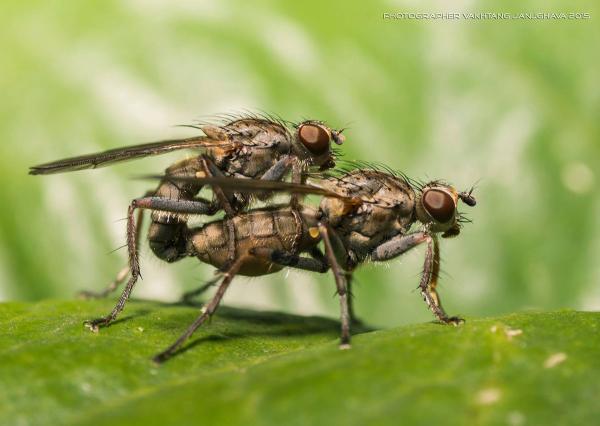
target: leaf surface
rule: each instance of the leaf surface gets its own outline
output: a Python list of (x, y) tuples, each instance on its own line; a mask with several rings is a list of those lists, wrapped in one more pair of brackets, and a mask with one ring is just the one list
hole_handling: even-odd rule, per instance
[(461, 327), (449, 327), (434, 323), (411, 325), (387, 330), (365, 331), (354, 336), (352, 350), (340, 351), (337, 346), (338, 322), (327, 319), (222, 308), (207, 327), (201, 328), (178, 356), (158, 368), (149, 358), (172, 342), (195, 317), (198, 308), (141, 301), (130, 302), (121, 320), (96, 334), (83, 329), (83, 320), (106, 313), (112, 307), (112, 301), (49, 301), (36, 304), (14, 303), (0, 304), (0, 424), (266, 424), (501, 424), (592, 424), (600, 413), (596, 400), (600, 392), (600, 360), (599, 314), (573, 311), (520, 313), (496, 318), (470, 319)]

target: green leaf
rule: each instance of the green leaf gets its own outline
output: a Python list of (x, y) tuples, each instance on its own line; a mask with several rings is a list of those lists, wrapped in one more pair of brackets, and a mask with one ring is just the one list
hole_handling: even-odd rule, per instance
[(470, 319), (461, 327), (448, 327), (432, 322), (354, 335), (352, 350), (340, 351), (337, 344), (339, 323), (328, 319), (222, 308), (209, 324), (197, 331), (183, 352), (162, 366), (155, 366), (149, 358), (172, 342), (195, 317), (198, 308), (139, 301), (130, 302), (120, 320), (95, 335), (82, 326), (83, 320), (109, 312), (113, 301), (50, 301), (36, 304), (14, 303), (0, 305), (0, 424), (274, 424), (510, 424), (594, 424), (599, 413), (600, 373), (597, 367), (600, 357), (599, 314), (569, 311), (515, 314), (496, 318)]

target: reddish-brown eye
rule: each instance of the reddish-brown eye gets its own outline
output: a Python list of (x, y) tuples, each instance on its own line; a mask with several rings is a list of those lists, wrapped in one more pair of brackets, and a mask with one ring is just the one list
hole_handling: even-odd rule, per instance
[(422, 200), (424, 207), (434, 220), (440, 223), (446, 223), (452, 219), (455, 213), (455, 206), (454, 201), (450, 194), (446, 193), (446, 192), (434, 189), (429, 189), (424, 194)]
[(298, 129), (298, 136), (300, 141), (313, 155), (318, 156), (324, 154), (329, 151), (330, 141), (330, 136), (328, 131), (321, 126), (313, 124), (303, 124)]

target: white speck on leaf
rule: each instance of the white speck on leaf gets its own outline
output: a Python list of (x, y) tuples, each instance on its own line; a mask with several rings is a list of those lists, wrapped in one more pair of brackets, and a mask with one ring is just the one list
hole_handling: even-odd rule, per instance
[(507, 335), (508, 340), (512, 340), (513, 337), (523, 334), (523, 331), (520, 329), (513, 329), (507, 328), (505, 331), (506, 337)]
[(499, 401), (501, 397), (501, 391), (496, 388), (487, 388), (483, 389), (477, 393), (476, 402), (482, 405), (490, 405), (495, 403)]
[(500, 328), (503, 331), (508, 341), (514, 339), (512, 338), (520, 335), (523, 334), (523, 330), (519, 329), (512, 329), (508, 327), (493, 325), (490, 329), (491, 334), (492, 333), (496, 333)]
[(515, 411), (513, 411), (508, 414), (507, 419), (507, 424), (511, 426), (520, 426), (525, 424), (525, 417), (521, 412)]
[(562, 352), (558, 352), (560, 353), (556, 353), (549, 356), (544, 363), (544, 367), (548, 369), (553, 368), (567, 359), (567, 355)]

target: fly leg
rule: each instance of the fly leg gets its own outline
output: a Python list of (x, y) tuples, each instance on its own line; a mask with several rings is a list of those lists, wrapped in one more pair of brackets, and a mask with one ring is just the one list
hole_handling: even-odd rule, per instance
[[(268, 181), (282, 181), (286, 173), (289, 171), (293, 164), (294, 158), (288, 155), (281, 158), (262, 175), (260, 176), (259, 180)], [(257, 198), (261, 200), (267, 199), (271, 195), (267, 192), (263, 194), (257, 194)], [(292, 197), (294, 196), (292, 193)]]
[(421, 293), (424, 299), (437, 318), (442, 322), (448, 324), (457, 325), (464, 323), (464, 319), (456, 316), (450, 317), (446, 314), (442, 306), (441, 301), (436, 289), (439, 276), (440, 266), (440, 259), (439, 244), (435, 234), (428, 239), (425, 262), (420, 284)]
[[(227, 218), (232, 219), (235, 215), (235, 210), (233, 207), (230, 199), (221, 188), (217, 186), (213, 186), (212, 189), (222, 208), (225, 212)], [(232, 220), (226, 221), (227, 225), (229, 239), (228, 258), (229, 263), (233, 262), (236, 259), (235, 230), (234, 224)], [(223, 173), (220, 171), (208, 156), (202, 155), (200, 159), (207, 177), (224, 177)]]
[(185, 200), (176, 200), (158, 197), (145, 197), (133, 200), (128, 209), (127, 220), (127, 241), (129, 264), (129, 270), (131, 274), (126, 286), (113, 310), (107, 316), (91, 320), (85, 321), (84, 324), (93, 331), (97, 332), (99, 327), (108, 325), (115, 319), (123, 309), (138, 279), (141, 278), (138, 255), (138, 247), (139, 241), (136, 223), (134, 217), (136, 209), (144, 209), (159, 210), (177, 214), (214, 214), (215, 205), (203, 199)]
[(350, 319), (351, 325), (363, 325), (363, 323), (356, 315), (354, 309), (354, 296), (352, 291), (353, 275), (353, 271), (347, 271), (345, 275), (349, 297), (348, 302), (348, 308)]
[(204, 322), (212, 316), (218, 307), (225, 293), (234, 277), (239, 270), (243, 263), (250, 255), (246, 255), (240, 257), (234, 261), (227, 271), (223, 274), (224, 276), (222, 281), (219, 285), (217, 291), (208, 304), (204, 305), (201, 309), (201, 313), (196, 319), (178, 339), (170, 346), (167, 349), (153, 357), (153, 361), (157, 363), (161, 363), (172, 357), (181, 346)]
[[(302, 172), (302, 165), (298, 161), (294, 161), (292, 169), (291, 183), (304, 184), (306, 179)], [(303, 198), (302, 195), (296, 193), (292, 193), (290, 200), (290, 205), (292, 209), (299, 210), (300, 208), (300, 204)]]
[[(341, 326), (340, 349), (350, 349), (350, 326), (351, 318), (349, 304), (349, 293), (346, 281), (346, 272), (341, 269), (334, 251), (342, 247), (334, 247), (333, 242), (339, 244), (340, 241), (337, 235), (325, 225), (320, 223), (318, 227), (318, 234), (324, 242), (325, 248), (325, 256), (316, 246), (309, 250), (311, 258), (307, 258), (276, 251), (271, 251), (270, 260), (281, 265), (319, 272), (326, 272), (330, 267), (334, 275), (337, 292), (340, 298), (340, 318)], [(259, 249), (255, 249), (256, 254), (260, 249), (264, 253), (266, 249), (263, 248)]]
[(104, 289), (100, 291), (83, 290), (78, 293), (78, 297), (83, 300), (98, 299), (106, 298), (112, 293), (117, 290), (120, 285), (124, 283), (129, 274), (130, 270), (129, 265), (127, 265), (120, 269), (112, 282)]
[[(249, 255), (265, 259), (275, 264), (313, 272), (324, 273), (329, 270), (329, 266), (322, 253), (316, 248), (310, 251), (311, 257), (305, 257), (279, 250), (262, 247), (257, 247), (249, 251)], [(184, 293), (182, 300), (185, 303), (190, 303), (194, 297), (202, 294), (217, 283), (222, 277), (222, 273), (218, 273), (216, 277), (208, 281), (200, 287), (194, 290)]]
[[(356, 317), (353, 306), (353, 301), (352, 284), (354, 275), (352, 270), (345, 272), (346, 286), (347, 284), (347, 291), (349, 296), (348, 301), (348, 309), (350, 320), (350, 325), (355, 325), (362, 326), (363, 322)], [(310, 252), (311, 256), (312, 256), (328, 266), (325, 257), (317, 247), (314, 247)], [(331, 238), (334, 251), (336, 250), (335, 245), (335, 238)]]
[(351, 325), (363, 325), (361, 321), (356, 316), (354, 310), (352, 287), (353, 277), (353, 272), (357, 264), (356, 256), (352, 251), (347, 250), (343, 242), (336, 233), (330, 232), (329, 237), (333, 251), (338, 262), (345, 271), (346, 286), (348, 294), (348, 311)]
[[(312, 250), (309, 253), (311, 257), (306, 257), (280, 250), (273, 249), (265, 247), (258, 247), (251, 250), (250, 254), (259, 258), (265, 259), (275, 264), (279, 265), (313, 272), (324, 273), (329, 270), (329, 265), (318, 249)], [(317, 252), (321, 255), (319, 256), (316, 252)]]
[(436, 290), (437, 282), (439, 274), (439, 246), (435, 237), (426, 232), (417, 232), (406, 235), (397, 236), (375, 248), (371, 255), (372, 261), (384, 261), (392, 259), (423, 243), (427, 243), (423, 272), (419, 286), (420, 292), (428, 306), (438, 320), (443, 323), (457, 325), (465, 321), (460, 318), (448, 316), (442, 307), (440, 298)]
[(94, 332), (97, 332), (99, 327), (107, 325), (114, 320), (123, 309), (140, 274), (139, 262), (138, 260), (136, 238), (136, 229), (134, 217), (135, 208), (135, 199), (130, 205), (128, 209), (127, 222), (127, 241), (129, 260), (129, 269), (131, 273), (129, 280), (116, 305), (108, 316), (84, 322), (85, 326)]
[[(98, 292), (90, 291), (82, 291), (78, 294), (81, 299), (96, 299), (105, 298), (118, 289), (121, 284), (124, 283), (129, 274), (130, 268), (128, 264), (119, 271), (113, 281), (103, 290)], [(140, 237), (143, 224), (144, 211), (140, 209), (137, 215), (135, 233), (135, 243), (138, 251), (139, 251), (140, 241)], [(153, 195), (155, 191), (149, 191), (143, 196), (146, 197)]]
[(326, 253), (325, 256), (315, 247), (308, 252), (311, 257), (305, 257), (279, 250), (276, 250), (264, 247), (255, 248), (250, 252), (255, 256), (264, 258), (276, 264), (314, 272), (325, 273), (331, 267), (335, 280), (338, 294), (340, 298), (341, 338), (340, 349), (346, 349), (350, 348), (350, 318), (348, 306), (348, 294), (344, 271), (340, 268), (335, 256), (333, 250), (329, 236), (329, 230), (325, 225), (319, 224), (319, 233), (325, 244)]
[[(284, 156), (266, 171), (260, 178), (262, 180), (270, 180), (277, 181), (282, 179), (291, 166), (293, 158), (289, 156)], [(230, 219), (234, 217), (237, 209), (233, 207), (231, 200), (225, 192), (219, 186), (213, 186), (213, 191), (225, 212), (226, 217)], [(203, 155), (201, 159), (206, 177), (226, 177), (209, 157)], [(229, 237), (228, 258), (229, 262), (233, 262), (236, 256), (235, 235), (235, 230), (233, 221), (227, 221), (227, 225)]]
[(214, 278), (206, 282), (198, 288), (184, 293), (181, 298), (181, 303), (192, 304), (194, 299), (194, 298), (203, 294), (217, 283), (222, 277), (222, 273), (217, 273)]
[(217, 291), (209, 303), (202, 307), (200, 315), (196, 319), (180, 337), (170, 346), (162, 352), (156, 355), (153, 359), (156, 363), (161, 363), (172, 357), (186, 340), (190, 338), (195, 331), (214, 314), (231, 282), (245, 261), (252, 257), (262, 258), (281, 265), (316, 272), (325, 272), (329, 269), (329, 265), (322, 260), (323, 256), (318, 257), (313, 249), (310, 253), (312, 257), (305, 257), (279, 250), (276, 250), (265, 247), (258, 247), (253, 249), (233, 262), (226, 272), (222, 275), (223, 279), (218, 288)]
[(348, 299), (348, 291), (345, 272), (341, 269), (336, 258), (329, 234), (333, 232), (325, 225), (321, 223), (319, 225), (319, 232), (325, 247), (325, 254), (328, 262), (333, 272), (338, 294), (340, 298), (340, 310), (341, 332), (340, 349), (350, 349), (350, 317)]

